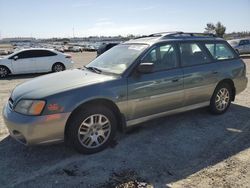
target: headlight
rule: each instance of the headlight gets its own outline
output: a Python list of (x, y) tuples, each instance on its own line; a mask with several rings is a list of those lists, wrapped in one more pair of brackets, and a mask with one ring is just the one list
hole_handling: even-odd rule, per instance
[(45, 101), (41, 100), (22, 100), (18, 102), (14, 109), (16, 112), (26, 115), (40, 115), (42, 111), (43, 110), (45, 105)]

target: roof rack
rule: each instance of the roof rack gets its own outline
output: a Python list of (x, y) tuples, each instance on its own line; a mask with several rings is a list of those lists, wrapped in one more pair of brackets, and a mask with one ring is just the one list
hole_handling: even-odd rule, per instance
[(196, 33), (180, 32), (175, 32), (177, 33), (173, 33), (162, 36), (162, 38), (171, 37), (204, 37), (208, 38), (206, 37), (211, 37), (213, 38), (218, 37), (214, 34), (210, 33)]
[(173, 31), (171, 32), (165, 32), (155, 33), (148, 35), (144, 35), (140, 37), (134, 38), (137, 39), (144, 38), (155, 37), (159, 37), (160, 39), (173, 38), (187, 38), (191, 37), (204, 38), (214, 38), (218, 37), (217, 35), (210, 33), (195, 33), (185, 32), (177, 31)]
[(156, 37), (163, 37), (173, 34), (179, 34), (184, 32), (177, 31), (173, 31), (171, 32), (163, 32), (155, 33), (148, 35), (144, 35), (134, 38), (137, 39), (143, 38)]

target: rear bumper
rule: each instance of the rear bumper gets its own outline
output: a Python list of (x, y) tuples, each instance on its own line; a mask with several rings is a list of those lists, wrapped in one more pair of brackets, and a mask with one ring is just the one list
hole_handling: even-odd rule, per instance
[(11, 136), (15, 139), (23, 144), (28, 145), (36, 145), (47, 144), (51, 143), (60, 142), (64, 140), (64, 131), (67, 120), (70, 114), (68, 113), (63, 113), (50, 115), (40, 116), (28, 116), (17, 113), (10, 109), (9, 105), (5, 105), (3, 111), (3, 118)]
[(64, 64), (65, 66), (65, 68), (66, 70), (74, 68), (74, 62), (75, 61), (71, 60)]

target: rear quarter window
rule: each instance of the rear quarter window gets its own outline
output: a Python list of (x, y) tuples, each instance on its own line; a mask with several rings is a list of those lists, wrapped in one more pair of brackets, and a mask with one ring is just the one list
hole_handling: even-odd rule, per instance
[(227, 44), (223, 43), (206, 43), (205, 45), (206, 47), (214, 58), (214, 59), (219, 60), (224, 60), (236, 58), (236, 56), (234, 52), (232, 50)]

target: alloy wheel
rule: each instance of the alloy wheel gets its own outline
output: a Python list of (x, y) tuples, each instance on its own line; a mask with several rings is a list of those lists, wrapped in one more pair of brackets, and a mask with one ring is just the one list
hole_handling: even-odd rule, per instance
[(221, 88), (218, 92), (216, 96), (215, 105), (218, 110), (221, 111), (225, 110), (228, 106), (230, 101), (230, 96), (229, 92), (227, 88)]
[(0, 77), (3, 78), (7, 76), (8, 74), (8, 70), (6, 68), (2, 67), (0, 67)]
[(57, 63), (54, 67), (54, 71), (57, 72), (63, 71), (64, 69), (62, 65), (58, 64)]
[(80, 142), (84, 147), (89, 148), (96, 148), (104, 144), (107, 140), (108, 139), (111, 132), (111, 125), (109, 119), (105, 116), (101, 114), (95, 114), (85, 118), (85, 119), (80, 126), (78, 132), (78, 138)]

